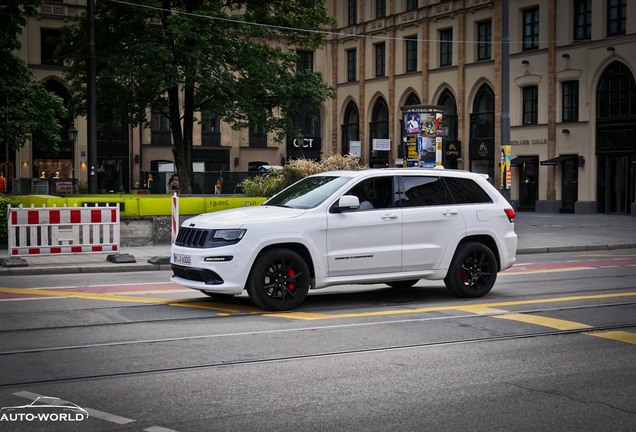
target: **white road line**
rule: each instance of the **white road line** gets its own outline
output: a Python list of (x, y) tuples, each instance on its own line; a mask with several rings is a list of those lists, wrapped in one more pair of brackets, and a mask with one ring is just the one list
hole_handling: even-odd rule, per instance
[(152, 426), (152, 427), (144, 429), (143, 430), (143, 431), (148, 432), (178, 432), (174, 430), (157, 426)]

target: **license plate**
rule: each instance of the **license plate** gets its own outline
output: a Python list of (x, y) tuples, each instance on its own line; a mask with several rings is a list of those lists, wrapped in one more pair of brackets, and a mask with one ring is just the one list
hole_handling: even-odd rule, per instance
[(190, 265), (191, 263), (191, 257), (188, 255), (176, 254), (176, 252), (173, 256), (173, 261), (175, 264)]

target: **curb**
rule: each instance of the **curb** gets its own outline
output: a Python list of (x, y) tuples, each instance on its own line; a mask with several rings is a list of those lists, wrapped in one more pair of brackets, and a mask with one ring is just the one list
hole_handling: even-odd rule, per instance
[(636, 244), (615, 244), (613, 245), (594, 245), (572, 246), (539, 247), (533, 248), (523, 248), (516, 251), (516, 255), (537, 254), (572, 252), (603, 250), (631, 249), (636, 248)]

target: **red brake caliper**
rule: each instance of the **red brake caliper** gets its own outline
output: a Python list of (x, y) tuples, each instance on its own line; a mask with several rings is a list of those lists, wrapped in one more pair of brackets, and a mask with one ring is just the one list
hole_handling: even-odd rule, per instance
[[(288, 285), (288, 289), (290, 292), (294, 292), (296, 284), (292, 282), (291, 281)], [(287, 274), (290, 279), (293, 279), (295, 275), (295, 271), (293, 269), (289, 269)]]

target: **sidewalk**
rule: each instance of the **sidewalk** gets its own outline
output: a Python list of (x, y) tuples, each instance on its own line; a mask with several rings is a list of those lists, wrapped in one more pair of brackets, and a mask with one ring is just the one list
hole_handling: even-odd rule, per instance
[[(600, 215), (542, 214), (519, 212), (515, 222), (515, 229), (519, 237), (517, 255), (523, 254), (632, 248), (636, 248), (636, 216)], [(115, 263), (107, 260), (108, 254), (87, 254), (26, 257), (27, 267), (0, 267), (0, 276), (46, 274), (87, 273), (111, 273), (116, 272), (169, 270), (170, 245), (142, 247), (122, 247), (120, 253), (132, 255), (135, 262), (125, 263)], [(0, 259), (9, 257), (6, 250), (0, 250)]]

